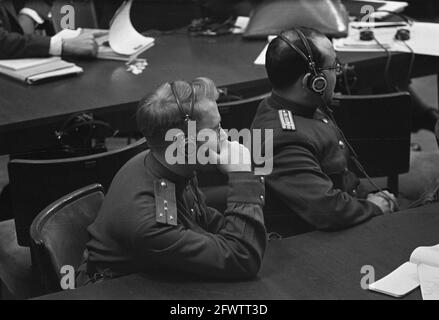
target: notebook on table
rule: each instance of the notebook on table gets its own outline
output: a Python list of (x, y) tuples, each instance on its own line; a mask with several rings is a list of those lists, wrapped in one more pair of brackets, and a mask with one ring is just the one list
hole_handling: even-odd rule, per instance
[(369, 285), (368, 289), (394, 297), (400, 298), (406, 295), (420, 286), (423, 299), (426, 300), (439, 300), (439, 245), (428, 247), (419, 247), (414, 250), (410, 257), (410, 261), (403, 264), (391, 273), (383, 278)]
[(19, 59), (0, 60), (0, 74), (4, 75), (28, 84), (35, 84), (44, 80), (52, 79), (70, 75), (75, 75), (83, 72), (83, 69), (73, 63), (67, 62), (58, 57), (54, 57), (50, 58)]

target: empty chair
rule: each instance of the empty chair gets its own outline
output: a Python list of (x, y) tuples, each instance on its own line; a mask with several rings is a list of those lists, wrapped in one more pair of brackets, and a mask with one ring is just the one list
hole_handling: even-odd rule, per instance
[(98, 28), (98, 23), (96, 15), (95, 5), (93, 0), (76, 0), (72, 1), (64, 0), (55, 0), (52, 6), (52, 19), (53, 25), (55, 32), (62, 31), (63, 27), (61, 23), (64, 16), (67, 12), (66, 12), (61, 9), (67, 5), (74, 7), (74, 28), (90, 28), (94, 29)]
[(250, 128), (258, 107), (262, 100), (269, 96), (271, 93), (266, 93), (259, 95), (234, 101), (226, 102), (219, 102), (218, 107), (222, 118), (221, 123), (223, 129), (235, 129), (240, 130), (246, 128)]
[(29, 228), (36, 215), (49, 204), (69, 192), (94, 183), (100, 183), (105, 189), (109, 187), (114, 176), (125, 163), (134, 156), (147, 148), (145, 138), (137, 142), (117, 150), (86, 156), (61, 159), (43, 160), (14, 159), (9, 162), (8, 167), (10, 186), (10, 194), (13, 213), (15, 218), (18, 244), (22, 246), (29, 246)]
[(411, 119), (411, 98), (409, 92), (399, 92), (390, 94), (370, 95), (346, 96), (336, 95), (334, 98), (333, 111), (338, 124), (358, 155), (360, 161), (368, 174), (373, 177), (388, 177), (388, 186), (394, 193), (398, 193), (398, 175), (409, 171), (410, 165)]
[(83, 253), (89, 238), (87, 228), (95, 219), (102, 203), (104, 198), (104, 190), (102, 186), (98, 184), (94, 184), (75, 191), (54, 202), (38, 214), (31, 226), (31, 230), (33, 262), (40, 277), (45, 293), (57, 291), (61, 290), (60, 281), (62, 276), (61, 269), (66, 266), (73, 267), (73, 271), (79, 267), (83, 259)]

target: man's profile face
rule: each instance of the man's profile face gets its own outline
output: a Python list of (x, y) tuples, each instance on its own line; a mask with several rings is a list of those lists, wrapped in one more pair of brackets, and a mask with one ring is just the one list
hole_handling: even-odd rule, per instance
[(218, 107), (216, 101), (205, 99), (199, 102), (202, 106), (202, 115), (201, 120), (197, 122), (197, 132), (203, 130), (203, 135), (207, 142), (203, 143), (205, 147), (218, 153), (220, 146), (221, 142), (227, 139), (227, 135), (221, 127), (221, 117), (219, 113)]
[[(322, 53), (324, 57), (323, 68), (335, 66), (337, 61), (336, 58), (336, 53), (331, 42), (328, 38), (324, 37), (319, 37), (313, 41), (317, 47)], [(336, 84), (337, 77), (336, 72), (333, 68), (332, 70), (324, 70), (322, 71), (326, 77), (328, 84), (326, 91), (325, 89), (324, 97), (326, 101), (331, 101), (333, 96)]]

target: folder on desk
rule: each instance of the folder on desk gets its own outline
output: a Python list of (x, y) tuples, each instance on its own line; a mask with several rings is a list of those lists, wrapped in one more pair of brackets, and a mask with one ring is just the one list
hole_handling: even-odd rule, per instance
[(4, 75), (29, 84), (35, 84), (41, 81), (65, 76), (78, 74), (83, 72), (83, 69), (72, 63), (67, 62), (58, 57), (51, 58), (19, 59), (5, 60), (0, 60), (0, 74)]

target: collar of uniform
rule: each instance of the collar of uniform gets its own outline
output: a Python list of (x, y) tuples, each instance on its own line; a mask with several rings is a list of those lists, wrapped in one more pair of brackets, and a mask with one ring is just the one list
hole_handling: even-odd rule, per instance
[(144, 163), (146, 168), (150, 170), (153, 175), (157, 178), (165, 179), (172, 182), (178, 186), (186, 186), (190, 180), (194, 178), (194, 173), (190, 176), (186, 176), (179, 175), (173, 172), (166, 167), (158, 160), (153, 156), (152, 152), (148, 152), (145, 157)]
[(313, 118), (313, 116), (317, 109), (317, 105), (316, 107), (310, 107), (301, 105), (284, 98), (278, 95), (274, 92), (272, 92), (272, 93), (268, 100), (269, 105), (274, 108), (279, 110), (280, 109), (286, 109), (292, 111), (293, 114), (296, 115), (308, 118)]

